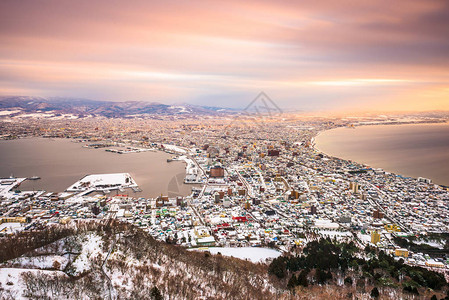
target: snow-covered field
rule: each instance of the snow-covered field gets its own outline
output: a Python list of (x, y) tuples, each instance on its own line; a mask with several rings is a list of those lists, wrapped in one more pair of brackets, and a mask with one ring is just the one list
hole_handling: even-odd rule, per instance
[(337, 229), (340, 227), (338, 223), (332, 222), (331, 220), (325, 219), (319, 219), (315, 221), (314, 227), (321, 229)]
[(267, 248), (251, 247), (210, 247), (212, 248), (200, 249), (202, 251), (208, 251), (212, 254), (216, 254), (220, 253), (225, 256), (229, 256), (245, 260), (249, 260), (255, 263), (261, 262), (265, 262), (267, 259), (276, 258), (280, 256), (282, 253), (276, 250)]
[[(64, 277), (68, 274), (77, 276), (89, 271), (92, 269), (93, 264), (102, 262), (106, 254), (102, 251), (103, 239), (96, 233), (88, 233), (77, 236), (76, 239), (68, 237), (27, 253), (32, 256), (24, 256), (13, 259), (6, 262), (0, 266), (0, 287), (3, 291), (0, 288), (0, 299), (7, 296), (16, 299), (25, 299), (23, 294), (26, 289), (23, 274), (29, 272), (39, 277), (44, 274), (49, 275), (60, 275)], [(67, 251), (74, 251), (79, 253), (69, 254), (62, 254)], [(68, 265), (69, 270), (65, 270)]]
[(36, 274), (49, 274), (53, 275), (56, 274), (62, 276), (68, 276), (64, 273), (59, 271), (50, 271), (30, 269), (14, 268), (0, 268), (0, 285), (4, 290), (6, 292), (15, 299), (28, 299), (23, 296), (23, 293), (26, 289), (24, 281), (22, 279), (22, 274), (29, 272)]
[(8, 264), (16, 265), (20, 265), (21, 268), (44, 269), (49, 269), (56, 268), (60, 270), (63, 270), (69, 261), (66, 256), (54, 255), (50, 255), (46, 256), (24, 257), (21, 257), (8, 261)]
[(79, 275), (91, 269), (91, 261), (95, 259), (97, 256), (101, 256), (103, 252), (101, 247), (102, 243), (101, 237), (97, 235), (92, 233), (85, 236), (83, 241), (81, 254), (76, 258), (72, 265), (74, 268), (74, 275)]
[[(20, 110), (15, 110), (11, 111), (2, 111), (0, 112), (0, 116), (7, 116), (12, 119), (47, 119), (51, 120), (72, 119), (76, 119), (80, 118), (76, 115), (72, 114), (65, 114), (55, 113), (51, 111), (42, 112), (30, 113), (24, 113)], [(11, 117), (9, 116), (17, 113), (22, 113)]]

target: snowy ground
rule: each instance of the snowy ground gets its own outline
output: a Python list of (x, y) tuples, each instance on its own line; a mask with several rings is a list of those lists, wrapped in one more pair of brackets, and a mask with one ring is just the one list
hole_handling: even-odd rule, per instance
[(164, 148), (168, 150), (174, 151), (180, 153), (186, 153), (187, 151), (179, 147), (174, 145), (164, 144), (163, 143)]
[(346, 231), (343, 232), (339, 231), (325, 230), (321, 230), (317, 232), (324, 237), (328, 237), (332, 239), (335, 238), (339, 240), (345, 238), (352, 237), (352, 235), (350, 232)]
[(23, 296), (22, 293), (26, 288), (24, 283), (22, 279), (22, 274), (28, 272), (42, 274), (58, 274), (66, 277), (66, 274), (62, 272), (58, 271), (47, 271), (31, 269), (7, 268), (0, 268), (0, 285), (4, 290), (4, 294), (8, 293), (15, 299), (28, 299)]
[(102, 243), (101, 237), (96, 234), (91, 233), (85, 236), (83, 241), (81, 254), (78, 256), (72, 264), (72, 267), (74, 267), (74, 275), (79, 275), (87, 271), (91, 268), (91, 261), (96, 257), (102, 255)]
[(26, 178), (16, 178), (12, 179), (8, 178), (0, 178), (0, 181), (3, 183), (6, 181), (11, 181), (11, 184), (4, 184), (0, 184), (0, 196), (2, 196), (6, 198), (10, 198), (11, 194), (13, 194), (14, 193), (10, 191), (19, 184), (26, 180)]
[(186, 174), (196, 174), (198, 173), (197, 168), (193, 160), (184, 155), (182, 156), (180, 156), (179, 159), (180, 160), (184, 161), (186, 164)]
[(108, 189), (108, 185), (110, 189), (117, 189), (120, 187), (137, 187), (137, 185), (132, 177), (127, 173), (113, 173), (109, 174), (98, 174), (88, 175), (83, 178), (75, 183), (66, 190), (71, 191), (77, 192), (86, 190), (91, 189), (101, 190)]
[(20, 257), (9, 261), (6, 263), (16, 266), (20, 266), (21, 268), (44, 269), (51, 269), (56, 267), (60, 270), (63, 270), (69, 261), (67, 256), (54, 255), (50, 255), (46, 256), (24, 257)]
[(415, 240), (414, 243), (419, 244), (426, 244), (433, 247), (440, 249), (442, 249), (444, 248), (444, 244), (443, 244), (439, 241), (431, 241), (419, 240)]
[(229, 256), (245, 260), (249, 260), (253, 262), (253, 263), (264, 262), (266, 261), (266, 259), (279, 257), (282, 253), (278, 251), (273, 249), (266, 248), (250, 247), (237, 247), (239, 248), (231, 247), (213, 247), (209, 248), (202, 248), (197, 250), (208, 251), (212, 254), (216, 254), (220, 253), (225, 256)]
[(337, 229), (340, 227), (338, 223), (332, 222), (331, 220), (325, 219), (319, 219), (315, 221), (314, 227), (321, 229)]
[[(80, 118), (76, 115), (72, 114), (65, 114), (53, 113), (50, 111), (46, 112), (28, 113), (23, 113), (9, 118), (14, 119), (48, 119), (52, 120), (71, 119), (76, 119)], [(23, 111), (7, 111), (5, 112), (0, 112), (0, 116), (9, 116), (14, 113), (21, 112)]]
[(8, 111), (9, 110), (5, 111), (0, 111), (0, 116), (2, 116), (14, 114), (22, 111), (20, 110), (14, 110)]
[(4, 224), (0, 224), (0, 232), (3, 233), (9, 234), (10, 233), (14, 233), (23, 230), (24, 227), (22, 223), (2, 223)]
[(358, 233), (357, 235), (360, 240), (366, 243), (370, 243), (371, 241), (371, 235), (369, 234), (364, 234)]
[[(75, 241), (71, 238), (65, 238), (30, 252), (30, 256), (23, 256), (6, 262), (0, 266), (0, 300), (4, 297), (9, 297), (13, 299), (25, 299), (23, 293), (26, 289), (22, 274), (29, 272), (36, 274), (46, 274), (68, 276), (63, 270), (68, 266), (69, 268), (68, 272), (72, 275), (77, 276), (91, 270), (93, 264), (101, 263), (106, 255), (102, 249), (103, 243), (102, 239), (97, 233), (88, 233), (81, 235)], [(81, 253), (79, 254), (61, 254), (67, 251), (73, 251)], [(69, 262), (76, 256), (72, 263)]]
[(183, 155), (178, 158), (178, 160), (183, 161), (186, 163), (186, 176), (190, 176), (190, 177), (194, 178), (194, 181), (190, 181), (189, 183), (202, 183), (202, 177), (203, 175), (201, 169), (197, 166), (193, 160), (184, 155)]

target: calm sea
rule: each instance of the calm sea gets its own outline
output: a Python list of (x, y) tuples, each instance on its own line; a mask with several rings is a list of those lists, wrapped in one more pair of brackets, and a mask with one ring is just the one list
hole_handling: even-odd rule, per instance
[(321, 151), (329, 155), (366, 164), (375, 168), (383, 168), (384, 170), (411, 177), (423, 177), (432, 179), (436, 183), (449, 186), (449, 123), (442, 124), (422, 124), (361, 126), (354, 129), (346, 128), (339, 128), (323, 132), (316, 139), (316, 147)]
[[(183, 195), (189, 195), (192, 187), (182, 183), (185, 172), (185, 163), (178, 161), (167, 163), (166, 159), (172, 156), (163, 152), (147, 152), (123, 154), (118, 154), (107, 152), (103, 149), (93, 149), (83, 148), (83, 143), (76, 143), (66, 139), (55, 139), (29, 138), (24, 139), (5, 141), (0, 141), (0, 177), (8, 177), (12, 175), (16, 177), (23, 177), (40, 176), (40, 180), (26, 181), (19, 187), (23, 190), (43, 190), (55, 192), (63, 191), (76, 181), (88, 174), (115, 173), (129, 172), (143, 191), (139, 193), (135, 193), (129, 190), (127, 193), (136, 197), (154, 197), (163, 194), (167, 196), (167, 192), (174, 192)], [(179, 186), (172, 181), (173, 179), (180, 183)]]

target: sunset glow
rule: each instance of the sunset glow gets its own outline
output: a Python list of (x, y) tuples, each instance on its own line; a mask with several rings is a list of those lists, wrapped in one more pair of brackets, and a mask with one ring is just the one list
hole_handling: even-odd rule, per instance
[(282, 107), (300, 110), (449, 110), (449, 2), (441, 0), (372, 1), (219, 1), (18, 1), (0, 1), (0, 95), (57, 96), (119, 101), (138, 100), (168, 103), (187, 103), (228, 107), (245, 107), (260, 91), (264, 91)]

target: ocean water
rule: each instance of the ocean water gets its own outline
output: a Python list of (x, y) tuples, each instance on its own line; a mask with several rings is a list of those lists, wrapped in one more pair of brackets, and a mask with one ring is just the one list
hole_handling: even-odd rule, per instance
[[(68, 139), (27, 138), (18, 140), (0, 141), (0, 178), (12, 176), (23, 177), (40, 176), (41, 180), (28, 180), (21, 184), (20, 189), (25, 190), (44, 190), (54, 192), (61, 192), (78, 180), (88, 174), (115, 173), (130, 173), (139, 186), (144, 191), (137, 193), (127, 190), (127, 194), (137, 197), (153, 197), (170, 192), (185, 196), (191, 193), (191, 185), (182, 184), (185, 172), (185, 163), (178, 161), (167, 163), (166, 159), (174, 156), (160, 151), (123, 154), (119, 154), (107, 152), (103, 149), (93, 149), (83, 148), (83, 143), (75, 143)], [(177, 183), (174, 187), (173, 182)]]
[(435, 183), (449, 186), (449, 123), (440, 124), (423, 124), (389, 125), (359, 126), (354, 129), (348, 128), (339, 128), (326, 131), (318, 135), (316, 139), (316, 148), (329, 155), (366, 164), (374, 168), (381, 168), (387, 171), (410, 177), (421, 177), (430, 178)]

